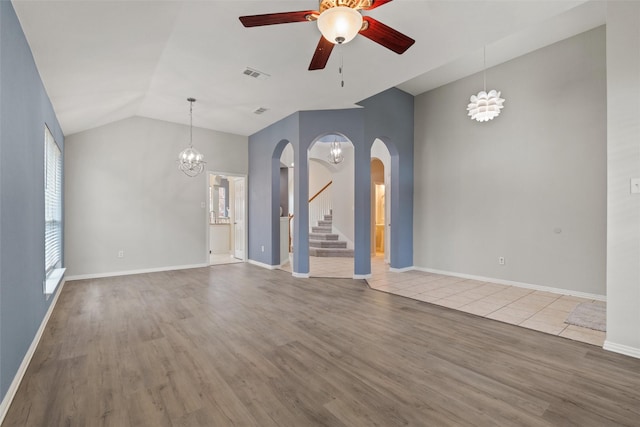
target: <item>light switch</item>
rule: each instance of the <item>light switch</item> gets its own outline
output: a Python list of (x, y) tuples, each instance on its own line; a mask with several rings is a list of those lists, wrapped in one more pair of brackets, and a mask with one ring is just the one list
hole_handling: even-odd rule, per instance
[(631, 193), (634, 194), (640, 194), (640, 178), (632, 178), (631, 181)]

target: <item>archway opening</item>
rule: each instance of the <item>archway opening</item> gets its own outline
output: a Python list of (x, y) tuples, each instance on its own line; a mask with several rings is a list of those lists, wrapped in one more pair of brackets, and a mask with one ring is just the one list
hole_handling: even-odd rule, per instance
[(387, 265), (390, 261), (391, 221), (391, 155), (385, 143), (377, 138), (372, 145), (371, 153), (371, 253), (373, 258), (378, 259), (383, 259)]
[[(309, 188), (309, 275), (317, 277), (337, 277), (352, 278), (354, 273), (354, 178), (355, 174), (354, 147), (352, 143), (346, 136), (336, 133), (329, 133), (319, 138), (309, 147), (308, 154)], [(335, 151), (337, 147), (340, 151), (339, 156)]]
[(371, 199), (372, 203), (371, 210), (371, 215), (372, 233), (371, 240), (372, 248), (371, 252), (373, 256), (384, 256), (385, 250), (385, 220), (387, 216), (386, 211), (386, 196), (385, 198), (386, 187), (384, 177), (384, 164), (377, 158), (372, 158), (371, 163)]
[(279, 223), (277, 237), (278, 242), (279, 262), (280, 266), (286, 265), (290, 265), (291, 255), (293, 248), (293, 241), (294, 181), (293, 177), (294, 159), (294, 151), (291, 143), (287, 142), (283, 148), (279, 157), (278, 170), (273, 172), (278, 183), (274, 187)]

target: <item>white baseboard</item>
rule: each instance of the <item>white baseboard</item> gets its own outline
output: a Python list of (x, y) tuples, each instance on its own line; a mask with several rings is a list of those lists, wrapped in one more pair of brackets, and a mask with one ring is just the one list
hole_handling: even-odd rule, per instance
[(640, 359), (640, 348), (637, 348), (615, 343), (611, 342), (612, 341), (605, 340), (603, 347), (603, 349), (613, 352)]
[(67, 276), (66, 281), (79, 280), (112, 277), (130, 275), (149, 273), (178, 270), (198, 268), (208, 267), (209, 265), (205, 263), (201, 264), (197, 264), (173, 266), (152, 268), (113, 272), (87, 274)]
[(48, 322), (59, 297), (65, 284), (68, 279), (63, 278), (52, 301), (51, 302), (38, 330), (19, 367), (0, 405), (0, 425), (1, 425), (15, 396), (16, 393), (30, 363)]
[(353, 277), (354, 280), (363, 280), (370, 279), (372, 276), (372, 274), (354, 274)]
[(310, 278), (310, 274), (308, 273), (301, 273), (293, 272), (292, 275), (295, 278)]
[(397, 273), (401, 273), (414, 270), (417, 268), (410, 266), (410, 267), (398, 268), (389, 267), (389, 271), (392, 272)]
[(249, 258), (248, 263), (263, 268), (269, 269), (270, 270), (274, 270), (279, 268), (279, 265), (271, 265), (253, 260)]
[(564, 295), (568, 295), (587, 299), (591, 299), (601, 301), (606, 301), (606, 296), (598, 294), (587, 293), (568, 289), (558, 288), (531, 284), (527, 283), (486, 277), (452, 272), (413, 266), (414, 270), (463, 278), (500, 284), (547, 292)]

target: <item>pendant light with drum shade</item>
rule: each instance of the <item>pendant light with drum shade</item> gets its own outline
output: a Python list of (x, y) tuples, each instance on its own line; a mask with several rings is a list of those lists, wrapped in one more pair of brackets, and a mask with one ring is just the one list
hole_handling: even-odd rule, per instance
[(486, 90), (486, 46), (483, 50), (483, 69), (484, 89), (477, 94), (470, 97), (470, 102), (467, 107), (468, 115), (473, 120), (480, 122), (485, 122), (493, 119), (499, 115), (504, 103), (505, 99), (501, 98), (501, 91), (492, 90), (487, 93)]
[(194, 177), (203, 172), (205, 163), (203, 155), (193, 148), (192, 140), (193, 132), (193, 112), (192, 114), (193, 104), (196, 100), (195, 98), (188, 98), (187, 100), (190, 104), (190, 131), (189, 146), (179, 154), (178, 161), (178, 168), (189, 177)]

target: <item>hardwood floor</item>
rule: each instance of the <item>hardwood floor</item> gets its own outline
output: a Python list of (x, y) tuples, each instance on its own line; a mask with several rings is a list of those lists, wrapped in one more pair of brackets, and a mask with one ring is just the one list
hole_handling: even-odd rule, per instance
[(346, 279), (295, 279), (281, 270), (270, 271), (246, 264), (228, 264), (208, 268), (69, 282), (65, 285), (43, 337), (2, 426), (386, 426), (484, 426), (591, 426), (640, 425), (640, 360), (604, 351), (597, 347), (374, 290), (361, 281)]

